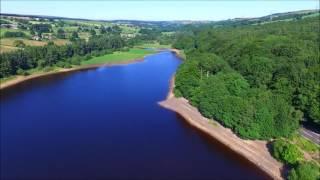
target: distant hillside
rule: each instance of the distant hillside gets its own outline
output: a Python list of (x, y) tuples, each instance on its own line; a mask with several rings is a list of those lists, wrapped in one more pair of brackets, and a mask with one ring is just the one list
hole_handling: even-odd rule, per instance
[(176, 21), (155, 21), (133, 20), (97, 20), (78, 18), (73, 18), (53, 16), (39, 15), (32, 15), (16, 14), (0, 13), (1, 16), (6, 16), (21, 17), (22, 19), (35, 18), (46, 19), (51, 20), (55, 19), (56, 20), (70, 20), (83, 21), (102, 22), (106, 22), (120, 24), (127, 24), (142, 27), (159, 27), (164, 28), (168, 27), (170, 29), (174, 30), (185, 25), (195, 25), (210, 24), (216, 26), (237, 26), (241, 25), (260, 24), (275, 22), (280, 21), (287, 21), (304, 18), (310, 16), (319, 16), (319, 9), (314, 10), (305, 10), (289, 12), (281, 13), (277, 13), (261, 17), (253, 18), (237, 18), (225, 20), (217, 21), (209, 21), (211, 20), (203, 21), (180, 20)]
[(315, 10), (304, 10), (291, 12), (279, 13), (269, 15), (261, 17), (255, 18), (237, 18), (226, 20), (221, 21), (217, 21), (213, 23), (216, 26), (236, 26), (243, 25), (258, 24), (262, 24), (275, 22), (282, 21), (289, 21), (294, 20), (301, 19), (306, 17), (319, 16), (319, 9)]

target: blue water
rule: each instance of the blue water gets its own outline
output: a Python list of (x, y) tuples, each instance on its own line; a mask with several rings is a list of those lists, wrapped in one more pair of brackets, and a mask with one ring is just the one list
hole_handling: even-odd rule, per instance
[(1, 91), (1, 179), (103, 179), (231, 179), (263, 179), (267, 177), (250, 164), (237, 156), (221, 145), (189, 126), (175, 113), (160, 107), (157, 102), (166, 98), (170, 78), (176, 70), (180, 63), (177, 57), (169, 51), (146, 57), (145, 61), (127, 65), (101, 68), (51, 76), (26, 82), (5, 91)]

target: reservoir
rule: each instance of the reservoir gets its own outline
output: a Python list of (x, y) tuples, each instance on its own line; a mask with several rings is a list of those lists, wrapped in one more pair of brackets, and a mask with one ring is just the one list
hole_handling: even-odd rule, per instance
[(147, 56), (144, 61), (131, 64), (93, 69), (44, 77), (22, 83), (1, 92), (1, 179), (64, 179), (68, 180), (97, 179), (228, 179), (265, 179), (268, 177), (255, 167), (220, 144), (190, 126), (179, 116), (175, 113), (161, 107), (156, 103), (165, 99), (169, 88), (169, 81), (181, 62), (174, 54), (168, 51), (164, 51), (154, 55)]

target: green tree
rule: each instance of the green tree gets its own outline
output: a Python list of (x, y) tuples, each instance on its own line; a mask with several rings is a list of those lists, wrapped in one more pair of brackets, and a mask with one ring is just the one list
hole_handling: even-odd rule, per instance
[(320, 179), (320, 170), (319, 166), (313, 163), (309, 162), (303, 162), (305, 163), (300, 163), (297, 167), (293, 168), (289, 173), (288, 179), (291, 180), (316, 180)]
[(15, 47), (25, 47), (26, 46), (24, 42), (21, 40), (15, 40), (13, 43)]
[[(65, 31), (61, 28), (60, 27), (57, 31), (57, 38), (64, 39), (65, 39)], [(76, 36), (75, 38), (77, 38)]]
[(90, 32), (91, 36), (95, 36), (96, 35), (96, 31), (93, 29), (91, 29)]
[(75, 31), (73, 31), (71, 36), (70, 39), (72, 41), (78, 40), (79, 38), (79, 36), (77, 32)]
[(105, 34), (107, 32), (105, 27), (102, 25), (100, 27), (100, 34)]
[(293, 165), (297, 163), (302, 159), (303, 155), (301, 151), (294, 145), (284, 140), (279, 139), (274, 142), (273, 141), (272, 150), (272, 155), (277, 159), (288, 164), (289, 164)]

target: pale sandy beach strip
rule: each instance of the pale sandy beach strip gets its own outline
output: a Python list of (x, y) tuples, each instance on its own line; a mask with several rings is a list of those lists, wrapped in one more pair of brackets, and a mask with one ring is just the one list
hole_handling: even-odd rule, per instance
[(236, 135), (229, 129), (224, 127), (214, 120), (210, 120), (202, 116), (196, 108), (189, 104), (188, 100), (184, 98), (176, 98), (173, 93), (174, 85), (174, 78), (172, 78), (170, 82), (170, 86), (168, 95), (166, 100), (158, 103), (163, 107), (173, 111), (179, 114), (192, 126), (200, 130), (231, 149), (233, 151), (245, 158), (254, 164), (259, 168), (266, 173), (273, 179), (283, 179), (281, 173), (283, 165), (272, 157), (267, 147), (267, 141), (249, 140), (244, 140), (240, 138)]

